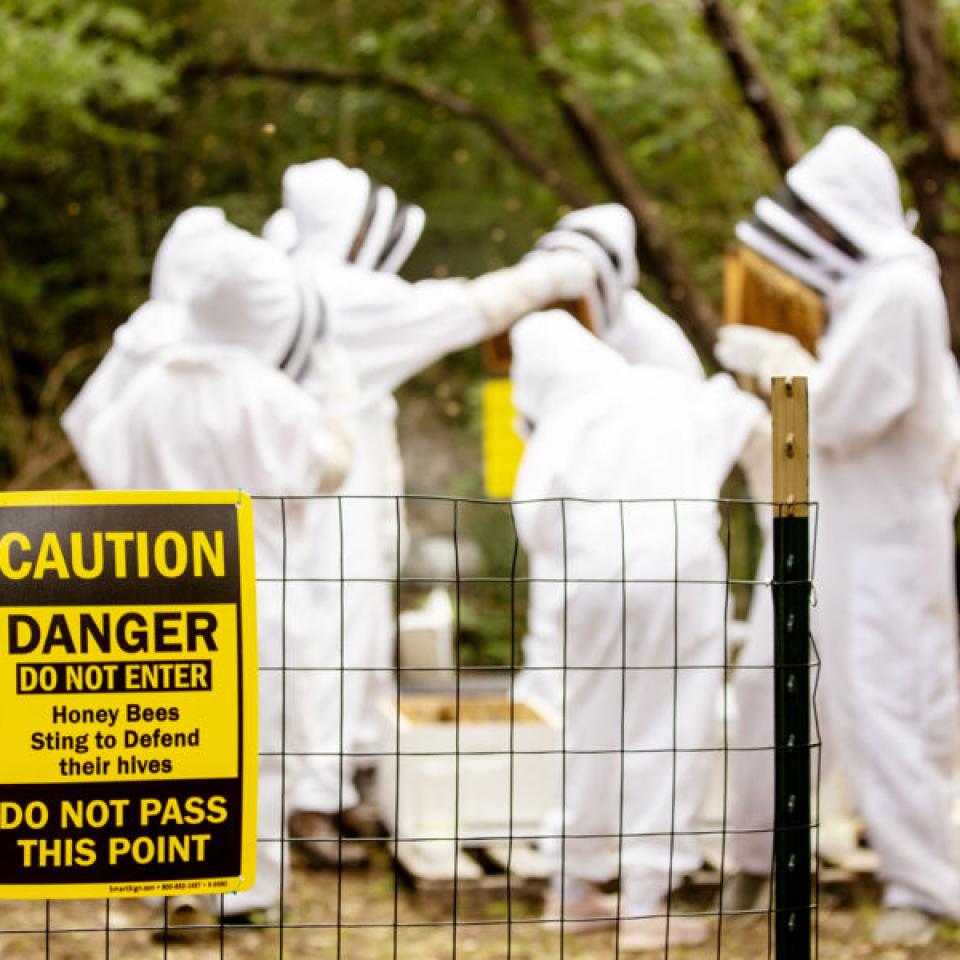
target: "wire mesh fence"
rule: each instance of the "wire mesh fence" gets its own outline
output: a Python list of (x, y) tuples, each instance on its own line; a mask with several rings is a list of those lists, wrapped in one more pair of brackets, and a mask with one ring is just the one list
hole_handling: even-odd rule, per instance
[(816, 836), (819, 741), (809, 699), (818, 663), (809, 653), (807, 531), (773, 516), (774, 506), (735, 500), (556, 500), (507, 503), (463, 498), (343, 497), (256, 498), (260, 737), (257, 883), (248, 893), (201, 898), (1, 903), (0, 957), (149, 957), (154, 956), (436, 958), (670, 956), (683, 946), (690, 957), (802, 957), (816, 949), (817, 879), (809, 849)]

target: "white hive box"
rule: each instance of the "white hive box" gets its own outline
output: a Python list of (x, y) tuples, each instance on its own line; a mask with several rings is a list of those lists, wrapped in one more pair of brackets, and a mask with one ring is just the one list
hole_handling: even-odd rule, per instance
[(391, 833), (402, 841), (425, 840), (467, 846), (493, 846), (500, 840), (541, 835), (546, 812), (560, 798), (560, 729), (558, 720), (542, 705), (520, 700), (514, 702), (512, 739), (510, 699), (500, 696), (460, 696), (459, 713), (455, 695), (400, 695), (399, 706), (392, 700), (381, 705), (389, 730), (384, 750), (393, 754), (382, 758), (376, 786), (380, 814)]
[(433, 588), (420, 608), (404, 611), (399, 614), (397, 648), (401, 682), (448, 686), (454, 679), (454, 652), (453, 647), (454, 613), (449, 588)]

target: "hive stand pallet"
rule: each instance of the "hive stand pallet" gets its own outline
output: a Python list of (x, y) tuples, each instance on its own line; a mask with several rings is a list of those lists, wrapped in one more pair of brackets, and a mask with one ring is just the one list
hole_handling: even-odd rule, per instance
[(549, 881), (550, 871), (544, 859), (532, 845), (524, 841), (517, 841), (511, 846), (506, 842), (477, 846), (461, 847), (457, 850), (456, 869), (450, 845), (439, 848), (435, 842), (401, 842), (395, 854), (396, 861), (404, 877), (418, 893), (451, 893), (455, 888), (462, 893), (505, 895), (509, 888), (516, 897), (535, 898), (542, 896)]

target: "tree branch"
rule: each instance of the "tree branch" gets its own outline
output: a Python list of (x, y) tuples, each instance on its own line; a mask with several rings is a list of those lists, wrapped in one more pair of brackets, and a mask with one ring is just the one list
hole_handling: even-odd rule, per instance
[(725, 54), (744, 101), (759, 123), (767, 150), (782, 175), (799, 160), (803, 152), (802, 141), (789, 115), (774, 93), (756, 49), (745, 32), (729, 0), (701, 0), (702, 15), (707, 30)]
[(540, 157), (534, 148), (512, 127), (493, 113), (472, 101), (442, 87), (369, 71), (321, 64), (305, 66), (252, 60), (206, 64), (194, 63), (186, 69), (185, 74), (200, 76), (265, 78), (300, 84), (319, 84), (336, 87), (357, 86), (384, 90), (408, 99), (439, 108), (460, 119), (476, 124), (511, 155), (520, 167), (551, 188), (562, 200), (573, 206), (583, 206), (590, 202), (585, 192), (565, 178), (556, 166)]
[(642, 265), (658, 279), (665, 291), (678, 321), (699, 349), (707, 354), (711, 351), (718, 320), (716, 312), (698, 285), (682, 251), (654, 200), (641, 185), (622, 147), (611, 134), (588, 98), (569, 75), (554, 64), (555, 43), (547, 25), (538, 15), (529, 0), (504, 0), (504, 5), (528, 55), (535, 64), (540, 77), (559, 108), (567, 124), (599, 178), (614, 197), (631, 211), (637, 223), (637, 252)]

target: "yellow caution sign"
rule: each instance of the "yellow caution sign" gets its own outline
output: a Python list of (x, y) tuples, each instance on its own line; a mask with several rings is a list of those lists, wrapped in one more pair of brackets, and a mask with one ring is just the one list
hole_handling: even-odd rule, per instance
[(487, 495), (494, 498), (507, 499), (512, 497), (517, 473), (524, 448), (524, 444), (515, 427), (517, 415), (512, 401), (511, 382), (508, 378), (499, 378), (486, 381), (483, 387), (482, 403), (484, 482)]
[(190, 893), (224, 893), (246, 889), (254, 882), (257, 760), (257, 666), (253, 522), (250, 498), (238, 493), (97, 492), (0, 494), (0, 846), (0, 898), (116, 897)]

